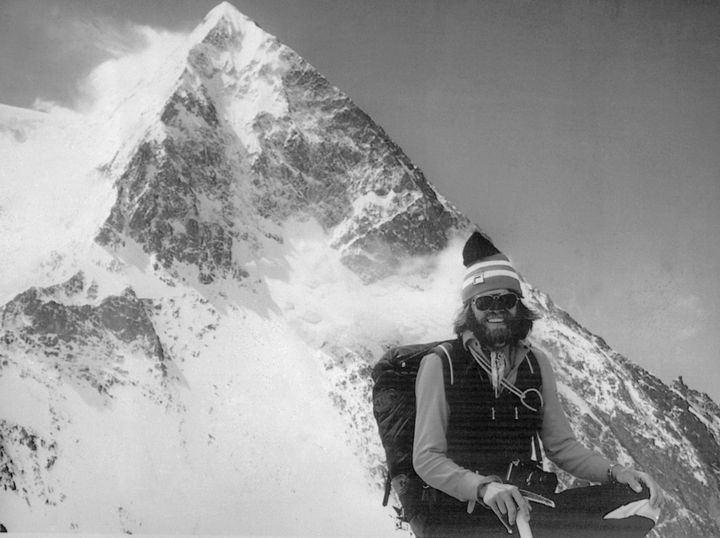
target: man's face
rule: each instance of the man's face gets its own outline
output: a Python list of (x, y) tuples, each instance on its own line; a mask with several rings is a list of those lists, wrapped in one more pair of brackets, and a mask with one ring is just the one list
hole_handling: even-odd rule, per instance
[[(517, 317), (517, 295), (509, 290), (503, 289), (476, 295), (471, 301), (471, 307), (476, 321), (473, 332), (480, 341), (491, 347), (502, 346), (511, 341), (510, 321)], [(516, 297), (507, 297), (507, 293)]]

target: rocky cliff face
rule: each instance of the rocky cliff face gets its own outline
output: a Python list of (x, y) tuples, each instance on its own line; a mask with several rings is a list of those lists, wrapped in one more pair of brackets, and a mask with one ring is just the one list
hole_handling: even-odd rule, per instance
[[(173, 455), (162, 459), (169, 475), (184, 475), (191, 459), (196, 479), (207, 473), (211, 491), (229, 473), (239, 481), (254, 477), (252, 453), (294, 440), (265, 441), (242, 419), (219, 412), (262, 416), (277, 400), (240, 404), (237, 396), (269, 382), (263, 369), (247, 373), (260, 359), (273, 365), (279, 350), (293, 350), (297, 372), (283, 370), (285, 378), (306, 370), (321, 372), (328, 389), (295, 384), (285, 392), (301, 400), (311, 393), (331, 403), (344, 421), (344, 430), (335, 433), (356, 451), (355, 460), (372, 486), (372, 503), (381, 501), (382, 454), (370, 408), (370, 367), (383, 348), (410, 336), (414, 327), (438, 324), (421, 316), (424, 310), (451, 311), (456, 299), (443, 291), (442, 252), (456, 248), (472, 225), (448, 203), (371, 118), (295, 53), (226, 4), (219, 5), (192, 34), (178, 76), (142, 131), (103, 168), (115, 178), (116, 200), (94, 240), (104, 253), (80, 264), (84, 269), (52, 286), (29, 288), (0, 308), (0, 384), (27, 387), (23, 400), (34, 412), (25, 412), (3, 399), (0, 423), (0, 484), (8, 499), (19, 499), (29, 518), (52, 506), (63, 530), (99, 530), (80, 523), (83, 493), (73, 492), (57, 466), (77, 464), (81, 440), (68, 437), (83, 421), (110, 429), (121, 419), (127, 395), (146, 403), (143, 414), (161, 410), (158, 424), (173, 422), (169, 437), (179, 435)], [(706, 536), (719, 534), (720, 424), (717, 404), (679, 382), (670, 387), (615, 352), (552, 303), (543, 293), (526, 283), (531, 305), (543, 315), (532, 336), (552, 358), (563, 403), (580, 439), (615, 460), (635, 464), (657, 477), (669, 496), (667, 514), (655, 534), (661, 537)], [(130, 506), (135, 491), (113, 505), (100, 530), (148, 530), (150, 515)], [(399, 310), (396, 331), (376, 331), (378, 320), (385, 322), (382, 297), (396, 293), (415, 307)], [(342, 300), (359, 290), (369, 309), (345, 320), (352, 305)], [(218, 441), (229, 423), (244, 433), (224, 445)], [(275, 493), (259, 492), (260, 496), (292, 491), (280, 476), (271, 475)], [(299, 233), (307, 223), (318, 223), (320, 239)], [(224, 472), (206, 473), (207, 461), (222, 461)], [(112, 417), (103, 425), (86, 407)], [(242, 528), (246, 532), (263, 530), (262, 522)], [(241, 519), (252, 522), (254, 512), (250, 507)], [(298, 459), (297, 470), (307, 473), (307, 464)], [(157, 524), (151, 529), (187, 531)]]
[[(5, 491), (13, 491), (30, 505), (40, 502), (54, 506), (65, 498), (61, 488), (55, 488), (48, 477), (62, 450), (54, 436), (73, 418), (62, 413), (62, 386), (71, 387), (91, 406), (108, 406), (119, 389), (130, 386), (137, 388), (142, 396), (160, 404), (167, 404), (167, 385), (177, 379), (155, 331), (151, 318), (153, 307), (152, 302), (139, 299), (129, 287), (120, 294), (98, 297), (97, 283), (87, 281), (81, 272), (66, 282), (46, 288), (31, 288), (0, 308), (0, 374), (18, 380), (29, 388), (33, 383), (48, 390), (52, 397), (46, 404), (45, 428), (38, 428), (9, 419), (0, 419), (0, 483)], [(19, 402), (3, 402), (15, 405)]]

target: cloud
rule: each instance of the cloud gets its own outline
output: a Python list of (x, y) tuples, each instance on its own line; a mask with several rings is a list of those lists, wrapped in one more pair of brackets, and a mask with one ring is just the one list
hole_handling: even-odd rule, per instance
[(90, 16), (84, 15), (77, 17), (68, 16), (55, 18), (45, 26), (46, 37), (58, 44), (60, 48), (59, 53), (67, 55), (86, 54), (91, 51), (95, 54), (100, 54), (112, 57), (119, 57), (137, 50), (143, 47), (143, 35), (137, 26), (128, 21), (120, 21), (102, 16)]
[(182, 47), (188, 35), (155, 29), (147, 26), (133, 26), (132, 36), (140, 36), (142, 46), (123, 49), (112, 36), (101, 44), (122, 53), (99, 64), (89, 74), (78, 86), (79, 92), (75, 107), (84, 112), (109, 112), (120, 104), (133, 90), (165, 86), (171, 82), (167, 79), (177, 74), (178, 54), (182, 54)]
[(61, 109), (70, 109), (84, 113), (112, 109), (142, 80), (156, 78), (173, 53), (186, 39), (187, 34), (158, 29), (94, 12), (91, 3), (82, 12), (78, 9), (54, 9), (29, 13), (28, 31), (36, 31), (38, 47), (43, 49), (43, 54), (36, 58), (28, 55), (27, 62), (41, 62), (46, 73), (43, 79), (38, 81), (40, 96), (34, 100), (32, 108), (46, 112)]

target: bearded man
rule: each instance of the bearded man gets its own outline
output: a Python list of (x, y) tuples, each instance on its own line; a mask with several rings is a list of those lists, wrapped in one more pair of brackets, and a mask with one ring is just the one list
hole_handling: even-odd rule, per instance
[[(529, 520), (535, 538), (542, 536), (643, 536), (653, 527), (659, 514), (660, 488), (648, 474), (610, 462), (606, 457), (583, 446), (575, 437), (557, 396), (556, 381), (548, 358), (526, 340), (537, 316), (523, 303), (520, 277), (508, 259), (483, 235), (476, 231), (464, 246), (463, 259), (466, 270), (462, 291), (463, 307), (455, 322), (456, 339), (422, 358), (415, 382), (416, 414), (412, 464), (424, 487), (420, 507), (409, 522), (416, 536), (505, 536), (518, 524), (522, 535), (528, 532), (525, 521)], [(543, 452), (554, 464), (573, 475), (597, 485), (554, 493), (557, 480), (554, 474), (545, 472), (540, 464)], [(540, 497), (531, 493), (543, 491)]]

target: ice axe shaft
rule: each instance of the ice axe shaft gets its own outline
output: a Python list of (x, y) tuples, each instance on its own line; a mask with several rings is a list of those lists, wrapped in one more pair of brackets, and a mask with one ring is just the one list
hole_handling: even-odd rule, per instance
[(517, 515), (516, 523), (518, 531), (520, 538), (533, 538), (532, 532), (528, 521), (527, 514), (522, 511)]

